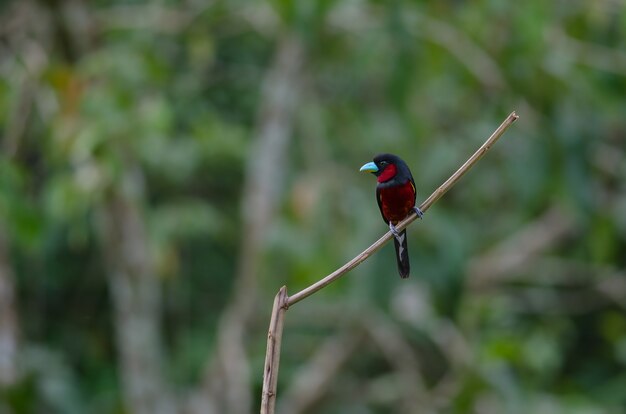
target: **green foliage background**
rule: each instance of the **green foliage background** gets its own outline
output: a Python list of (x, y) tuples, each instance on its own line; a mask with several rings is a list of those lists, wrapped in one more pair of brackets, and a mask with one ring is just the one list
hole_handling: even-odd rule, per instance
[[(373, 242), (385, 229), (374, 200), (374, 181), (357, 169), (379, 151), (400, 154), (412, 168), (421, 200), (445, 180), (513, 109), (522, 117), (495, 148), (409, 232), (413, 275), (400, 282), (389, 246), (337, 283), (288, 312), (278, 399), (313, 353), (328, 338), (381, 318), (397, 330), (418, 361), (430, 412), (620, 413), (626, 411), (626, 155), (626, 6), (620, 1), (354, 1), (290, 2), (99, 1), (84, 3), (58, 1), (3, 3), (0, 55), (0, 122), (3, 150), (0, 156), (0, 222), (9, 241), (9, 263), (14, 272), (20, 343), (20, 381), (0, 392), (0, 412), (129, 412), (123, 401), (105, 260), (98, 236), (97, 216), (106, 198), (121, 183), (129, 157), (140, 168), (146, 191), (140, 208), (156, 273), (163, 288), (161, 325), (166, 352), (166, 379), (182, 392), (197, 383), (215, 348), (219, 317), (232, 293), (243, 229), (240, 206), (247, 162), (255, 157), (252, 144), (258, 127), (262, 85), (281, 39), (297, 37), (305, 49), (298, 102), (276, 212), (264, 240), (258, 309), (246, 337), (252, 372), (250, 392), (256, 402), (260, 392), (267, 323), (273, 294), (285, 283), (293, 293), (332, 271)], [(365, 337), (310, 413), (398, 413), (394, 365)], [(529, 252), (517, 265), (498, 271), (486, 260)], [(548, 240), (539, 230), (553, 231), (565, 225), (565, 235)], [(73, 7), (90, 23), (86, 28), (72, 18)], [(480, 286), (470, 279), (492, 272)], [(443, 393), (439, 386), (451, 378), (452, 387)]]

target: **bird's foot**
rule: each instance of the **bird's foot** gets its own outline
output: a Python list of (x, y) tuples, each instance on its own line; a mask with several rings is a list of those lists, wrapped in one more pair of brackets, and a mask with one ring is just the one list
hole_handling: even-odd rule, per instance
[(414, 205), (413, 210), (421, 220), (424, 214), (424, 213), (419, 207), (415, 206)]
[(399, 239), (400, 235), (393, 223), (390, 222), (389, 224), (389, 228), (392, 234), (393, 234), (396, 239)]

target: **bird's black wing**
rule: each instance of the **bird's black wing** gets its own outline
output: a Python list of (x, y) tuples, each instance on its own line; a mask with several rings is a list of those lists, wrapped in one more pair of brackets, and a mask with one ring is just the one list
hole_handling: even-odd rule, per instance
[(389, 222), (385, 217), (383, 212), (381, 196), (381, 191), (379, 187), (377, 185), (376, 190), (376, 198), (377, 202), (381, 215), (383, 219), (386, 224), (389, 224)]
[(416, 189), (416, 185), (412, 175), (410, 169), (407, 167), (409, 179), (412, 185), (414, 192), (414, 204), (416, 200), (416, 196), (417, 192)]

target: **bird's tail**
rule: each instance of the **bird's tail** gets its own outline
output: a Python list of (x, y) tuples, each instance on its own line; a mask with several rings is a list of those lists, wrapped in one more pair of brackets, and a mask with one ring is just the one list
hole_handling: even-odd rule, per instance
[(408, 278), (410, 273), (410, 265), (409, 261), (407, 239), (406, 234), (406, 230), (404, 230), (398, 235), (400, 236), (394, 238), (394, 245), (395, 247), (397, 264), (399, 273), (401, 278)]

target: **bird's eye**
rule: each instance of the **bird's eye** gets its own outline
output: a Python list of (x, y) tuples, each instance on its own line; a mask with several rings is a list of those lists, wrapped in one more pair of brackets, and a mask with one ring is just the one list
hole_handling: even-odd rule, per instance
[(381, 161), (380, 164), (381, 166), (385, 166), (389, 163), (386, 161)]

